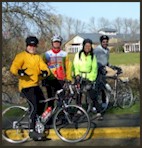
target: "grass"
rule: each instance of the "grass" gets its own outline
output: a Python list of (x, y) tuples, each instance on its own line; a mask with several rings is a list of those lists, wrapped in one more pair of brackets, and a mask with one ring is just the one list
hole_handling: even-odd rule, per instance
[(110, 61), (109, 62), (113, 65), (122, 65), (120, 64), (129, 65), (140, 64), (140, 53), (111, 53), (110, 56)]
[[(110, 61), (109, 62), (113, 65), (120, 65), (124, 64), (125, 65), (129, 65), (140, 64), (140, 53), (110, 53)], [(72, 62), (74, 58), (74, 56), (76, 54), (71, 54), (70, 52), (69, 56), (71, 60)]]
[(107, 114), (131, 114), (140, 113), (140, 102), (136, 102), (134, 105), (129, 108), (124, 109), (118, 108), (120, 107), (113, 108), (109, 110), (106, 111)]

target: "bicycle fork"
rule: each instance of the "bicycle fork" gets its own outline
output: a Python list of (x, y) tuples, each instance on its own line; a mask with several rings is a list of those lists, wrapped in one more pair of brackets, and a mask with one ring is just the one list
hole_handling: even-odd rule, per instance
[(62, 111), (65, 113), (65, 116), (69, 124), (70, 124), (74, 123), (72, 122), (68, 112), (66, 110)]

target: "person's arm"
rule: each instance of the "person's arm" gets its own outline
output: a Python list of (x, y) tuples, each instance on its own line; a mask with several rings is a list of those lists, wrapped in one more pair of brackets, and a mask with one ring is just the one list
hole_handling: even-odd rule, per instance
[(24, 64), (24, 60), (22, 55), (21, 54), (17, 54), (19, 55), (16, 55), (14, 59), (10, 68), (10, 72), (15, 75), (18, 76), (18, 70), (20, 70), (21, 69), (23, 64)]
[(66, 74), (66, 79), (71, 81), (72, 79), (72, 64), (70, 60), (68, 54), (65, 58), (65, 62)]
[(95, 81), (97, 77), (98, 72), (98, 68), (97, 63), (96, 56), (94, 55), (92, 63), (92, 67), (91, 71), (88, 75), (89, 80), (91, 81)]
[(80, 75), (80, 73), (79, 68), (80, 70), (79, 61), (79, 55), (80, 54), (76, 53), (73, 61), (74, 70), (74, 74), (75, 76)]
[(50, 70), (47, 65), (39, 55), (39, 67), (42, 73), (43, 72), (47, 73), (47, 76), (49, 76), (51, 72), (50, 71)]

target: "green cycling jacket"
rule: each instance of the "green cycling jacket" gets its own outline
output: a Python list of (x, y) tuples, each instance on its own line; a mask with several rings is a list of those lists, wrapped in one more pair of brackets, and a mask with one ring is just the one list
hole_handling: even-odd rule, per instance
[(79, 75), (83, 77), (84, 78), (86, 78), (91, 81), (95, 81), (97, 76), (98, 71), (97, 64), (96, 56), (94, 54), (93, 60), (91, 59), (91, 55), (89, 54), (86, 56), (82, 51), (81, 56), (79, 60), (79, 53), (76, 53), (74, 59), (73, 63), (74, 69), (74, 74), (75, 76)]

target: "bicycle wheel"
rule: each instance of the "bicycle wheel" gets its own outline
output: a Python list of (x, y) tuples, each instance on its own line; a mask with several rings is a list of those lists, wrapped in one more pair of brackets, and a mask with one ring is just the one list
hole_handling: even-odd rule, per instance
[(7, 141), (13, 143), (21, 143), (26, 141), (29, 137), (29, 132), (28, 134), (29, 129), (28, 114), (29, 116), (27, 109), (27, 108), (20, 106), (12, 106), (6, 109), (2, 112), (2, 137)]
[(54, 117), (53, 124), (55, 131), (59, 138), (66, 142), (73, 143), (78, 142), (84, 139), (85, 139), (89, 132), (90, 128), (90, 119), (86, 111), (82, 108), (78, 106), (74, 105), (68, 105), (68, 106), (63, 109), (64, 108), (59, 109), (55, 115)]
[[(98, 98), (98, 103), (100, 107), (100, 112), (102, 113), (108, 108), (109, 102), (109, 96), (110, 96), (106, 90), (105, 89), (101, 89), (100, 91), (99, 89)], [(105, 106), (102, 106), (103, 102), (102, 98), (103, 96), (104, 94), (105, 96)], [(103, 91), (103, 92), (102, 93), (102, 91)]]
[(84, 94), (82, 94), (80, 103), (79, 104), (77, 100), (81, 98), (80, 97), (79, 94), (77, 97), (77, 95), (73, 98), (74, 97), (70, 97), (68, 101), (68, 105), (76, 105), (81, 106), (84, 110), (85, 108), (85, 112), (86, 110), (88, 114), (89, 113), (91, 109), (92, 105), (92, 101), (88, 95)]
[(118, 84), (117, 89), (118, 87), (117, 92), (117, 96), (116, 94), (117, 100), (117, 104), (118, 102), (119, 107), (125, 109), (123, 108), (128, 108), (132, 106), (134, 98), (133, 97), (132, 89), (131, 88), (128, 83), (119, 81)]

